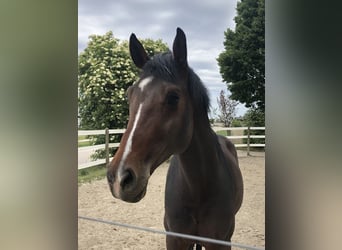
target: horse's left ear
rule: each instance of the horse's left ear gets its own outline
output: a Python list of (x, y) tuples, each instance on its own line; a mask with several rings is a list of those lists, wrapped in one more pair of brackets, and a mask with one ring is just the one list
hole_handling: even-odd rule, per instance
[(187, 53), (186, 38), (185, 34), (182, 29), (178, 28), (177, 29), (177, 33), (173, 43), (173, 56), (176, 63), (177, 68), (183, 73), (185, 73), (187, 70), (188, 65), (187, 62)]
[(131, 57), (134, 63), (137, 67), (141, 69), (149, 59), (149, 58), (143, 46), (137, 38), (133, 32), (130, 37), (129, 44), (129, 48)]

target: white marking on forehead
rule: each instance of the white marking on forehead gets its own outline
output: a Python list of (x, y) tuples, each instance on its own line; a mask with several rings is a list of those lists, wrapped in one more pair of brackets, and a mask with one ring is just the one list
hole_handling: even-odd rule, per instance
[(138, 110), (136, 114), (133, 126), (126, 143), (123, 155), (121, 159), (121, 161), (119, 165), (119, 176), (118, 174), (119, 180), (118, 180), (120, 183), (122, 168), (124, 164), (127, 157), (131, 151), (132, 146), (133, 136), (137, 126), (140, 116), (143, 104), (144, 103), (141, 103), (138, 108)]
[(151, 76), (148, 77), (143, 79), (139, 84), (140, 85), (138, 85), (142, 92), (144, 89), (144, 87), (148, 85), (153, 79), (153, 77)]

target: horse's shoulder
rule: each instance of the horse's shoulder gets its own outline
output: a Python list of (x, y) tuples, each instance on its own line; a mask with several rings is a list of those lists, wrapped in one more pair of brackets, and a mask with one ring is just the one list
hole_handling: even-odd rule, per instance
[(243, 184), (242, 175), (241, 171), (239, 167), (237, 152), (235, 147), (233, 143), (227, 138), (223, 136), (218, 135), (218, 139), (221, 146), (223, 152), (226, 158), (231, 163), (227, 165), (234, 177), (233, 179), (235, 183), (236, 202), (235, 203), (235, 211), (236, 213), (239, 209), (241, 205), (243, 197)]
[(233, 143), (227, 138), (223, 136), (219, 135), (217, 135), (219, 143), (224, 153), (232, 154), (237, 161), (237, 152), (235, 147)]

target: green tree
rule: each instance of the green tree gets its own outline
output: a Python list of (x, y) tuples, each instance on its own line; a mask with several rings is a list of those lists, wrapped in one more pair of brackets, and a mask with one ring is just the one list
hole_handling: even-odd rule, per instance
[(237, 5), (237, 15), (234, 20), (236, 24), (235, 31), (228, 29), (225, 33), (224, 50), (217, 59), (222, 77), (227, 84), (228, 88), (232, 94), (233, 99), (245, 104), (245, 106), (264, 111), (265, 107), (265, 26), (265, 15), (264, 0), (241, 0)]
[(265, 126), (265, 113), (259, 109), (252, 109), (252, 108), (248, 110), (243, 117), (243, 119), (245, 126), (250, 126), (261, 127)]
[[(257, 127), (264, 127), (265, 125), (265, 115), (264, 111), (261, 110), (256, 108), (250, 108), (245, 114), (243, 117), (243, 122), (244, 126)], [(251, 138), (249, 143), (265, 143), (265, 139), (263, 138)], [(251, 130), (249, 135), (264, 135), (265, 131), (263, 130)], [(244, 143), (248, 143), (246, 139), (244, 139)], [(245, 131), (245, 136), (247, 133), (247, 131)]]
[[(87, 48), (79, 55), (79, 72), (78, 76), (79, 92), (79, 106), (80, 128), (85, 129), (124, 128), (127, 123), (128, 117), (128, 105), (125, 94), (128, 87), (132, 85), (137, 78), (138, 74), (138, 70), (133, 63), (130, 57), (127, 41), (121, 42), (114, 37), (111, 31), (103, 35), (91, 35)], [(168, 50), (167, 45), (160, 40), (155, 41), (150, 39), (141, 40), (149, 55), (152, 56), (157, 53)]]
[[(120, 41), (114, 37), (112, 32), (110, 31), (103, 35), (91, 35), (87, 46), (83, 52), (79, 55), (78, 72), (79, 102), (79, 107), (80, 129), (124, 128), (127, 123), (129, 110), (126, 98), (126, 90), (137, 80), (139, 71), (132, 61), (129, 52), (128, 41)], [(167, 51), (168, 49), (167, 45), (160, 40), (144, 39), (140, 39), (150, 57), (157, 53)], [(100, 144), (104, 143), (105, 139), (104, 135), (92, 137), (92, 144)], [(98, 150), (92, 156), (93, 159), (104, 158), (104, 150)], [(110, 136), (110, 142), (114, 142), (119, 140), (121, 136)], [(115, 152), (112, 148), (111, 155)]]

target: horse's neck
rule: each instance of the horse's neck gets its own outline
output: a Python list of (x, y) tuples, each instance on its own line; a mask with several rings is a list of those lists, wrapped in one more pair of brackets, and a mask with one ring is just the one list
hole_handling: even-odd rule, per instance
[(195, 123), (194, 130), (192, 139), (187, 150), (178, 156), (179, 157), (181, 172), (185, 180), (193, 187), (197, 185), (201, 185), (204, 187), (210, 184), (220, 172), (219, 167), (219, 162), (218, 143), (216, 134), (212, 130), (209, 124), (205, 122), (203, 123)]

